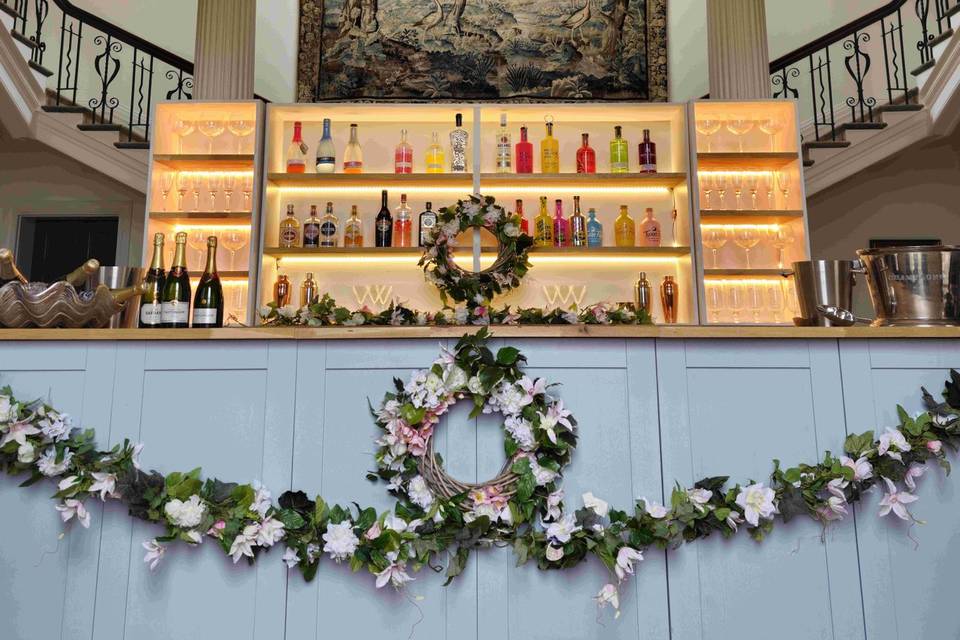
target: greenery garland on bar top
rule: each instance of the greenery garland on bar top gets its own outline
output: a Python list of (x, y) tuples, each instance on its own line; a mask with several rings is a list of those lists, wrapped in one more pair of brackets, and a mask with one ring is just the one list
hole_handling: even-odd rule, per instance
[[(960, 374), (952, 370), (940, 404), (924, 389), (926, 411), (913, 418), (898, 406), (900, 425), (876, 437), (872, 431), (847, 437), (841, 457), (826, 453), (822, 461), (783, 469), (777, 460), (768, 484), (757, 482), (727, 487), (727, 477), (704, 478), (691, 488), (675, 487), (666, 506), (640, 497), (626, 510), (615, 509), (591, 493), (584, 494), (582, 509), (566, 509), (559, 479), (576, 443), (577, 423), (543, 379), (531, 379), (523, 373), (524, 356), (513, 346), (493, 352), (487, 347), (488, 331), (464, 336), (452, 351), (444, 351), (429, 369), (415, 372), (406, 383), (398, 379), (373, 415), (380, 430), (377, 471), (367, 477), (385, 480), (398, 501), (393, 509), (378, 514), (372, 507), (330, 505), (301, 491), (286, 491), (275, 504), (265, 486), (202, 479), (200, 469), (165, 474), (140, 469), (141, 445), (126, 441), (105, 452), (98, 449), (92, 430), (74, 429), (71, 418), (40, 401), (19, 403), (8, 387), (0, 390), (0, 466), (11, 474), (29, 474), (22, 487), (46, 479), (57, 482), (56, 507), (64, 523), (76, 521), (89, 528), (88, 499), (121, 500), (133, 516), (165, 527), (164, 535), (143, 543), (151, 570), (158, 566), (170, 542), (179, 541), (195, 547), (209, 538), (236, 562), (245, 557), (252, 565), (259, 553), (281, 543), (286, 547), (282, 560), (310, 580), (315, 576), (323, 555), (374, 575), (376, 586), (404, 587), (423, 566), (435, 568), (446, 553), (448, 582), (462, 572), (471, 550), (496, 544), (511, 544), (520, 565), (533, 560), (541, 570), (571, 568), (593, 554), (609, 570), (611, 578), (595, 598), (600, 606), (619, 607), (619, 586), (635, 572), (647, 548), (673, 549), (716, 532), (729, 537), (744, 529), (759, 542), (773, 529), (775, 521), (806, 515), (826, 525), (847, 515), (849, 506), (877, 485), (885, 492), (878, 513), (916, 522), (906, 506), (918, 500), (912, 492), (928, 461), (935, 461), (949, 474), (945, 450), (960, 445)], [(424, 477), (425, 457), (439, 417), (459, 400), (472, 402), (475, 414), (495, 411), (504, 415), (504, 442), (510, 480), (479, 485), (446, 498), (437, 489), (438, 476)]]

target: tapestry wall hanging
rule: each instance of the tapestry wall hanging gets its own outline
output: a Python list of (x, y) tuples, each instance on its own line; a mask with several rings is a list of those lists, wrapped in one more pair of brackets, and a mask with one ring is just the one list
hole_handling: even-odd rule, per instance
[(298, 79), (298, 101), (355, 100), (591, 100), (667, 101), (666, 0), (390, 0), (300, 0)]

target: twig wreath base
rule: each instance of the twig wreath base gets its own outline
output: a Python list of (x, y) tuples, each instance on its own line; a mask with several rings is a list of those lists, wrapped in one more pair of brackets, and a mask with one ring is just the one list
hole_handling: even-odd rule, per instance
[[(547, 382), (523, 375), (524, 356), (511, 346), (494, 353), (485, 346), (489, 335), (484, 331), (463, 338), (427, 370), (416, 372), (407, 383), (398, 379), (374, 415), (381, 432), (373, 480), (384, 479), (397, 499), (394, 509), (379, 513), (369, 507), (332, 505), (299, 491), (285, 491), (275, 503), (265, 486), (202, 479), (200, 469), (166, 474), (140, 469), (141, 445), (124, 441), (106, 452), (98, 449), (93, 431), (76, 429), (70, 417), (41, 401), (19, 402), (8, 387), (0, 390), (0, 467), (12, 475), (28, 475), (21, 487), (45, 480), (56, 482), (56, 508), (63, 522), (91, 526), (87, 500), (117, 500), (126, 505), (131, 516), (162, 526), (164, 534), (143, 543), (146, 563), (155, 570), (172, 542), (196, 547), (210, 539), (235, 561), (255, 562), (261, 552), (283, 543), (283, 562), (313, 580), (323, 556), (374, 575), (377, 587), (404, 587), (423, 566), (437, 567), (446, 555), (448, 583), (463, 571), (471, 551), (494, 544), (511, 544), (519, 565), (533, 560), (541, 570), (570, 568), (593, 554), (609, 570), (611, 578), (595, 597), (598, 605), (619, 608), (619, 588), (635, 571), (648, 547), (672, 550), (716, 532), (728, 537), (744, 530), (760, 542), (776, 523), (804, 514), (826, 526), (848, 515), (848, 507), (877, 485), (885, 492), (878, 513), (917, 523), (907, 507), (918, 499), (913, 492), (929, 461), (950, 472), (946, 452), (960, 445), (960, 374), (952, 370), (940, 403), (923, 389), (926, 410), (914, 418), (898, 406), (900, 425), (876, 437), (872, 431), (847, 437), (841, 457), (826, 453), (823, 461), (784, 469), (777, 460), (768, 484), (757, 482), (727, 487), (727, 477), (704, 478), (691, 488), (676, 486), (667, 505), (639, 497), (627, 512), (615, 509), (591, 493), (583, 494), (583, 508), (566, 510), (559, 477), (576, 444), (576, 423), (560, 401), (550, 396)], [(496, 411), (503, 414), (508, 473), (480, 486), (448, 480), (432, 451), (432, 432), (442, 414), (456, 401), (473, 401), (475, 412)]]

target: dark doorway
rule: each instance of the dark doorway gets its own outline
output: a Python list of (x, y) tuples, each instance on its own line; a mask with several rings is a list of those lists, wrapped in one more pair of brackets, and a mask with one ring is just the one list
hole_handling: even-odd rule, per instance
[(28, 278), (33, 281), (48, 282), (60, 278), (82, 264), (86, 259), (95, 258), (104, 266), (116, 265), (118, 217), (22, 217), (20, 223), (17, 262)]

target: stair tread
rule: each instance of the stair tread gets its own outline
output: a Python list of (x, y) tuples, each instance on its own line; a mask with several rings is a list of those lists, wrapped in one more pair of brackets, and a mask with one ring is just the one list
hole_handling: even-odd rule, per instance
[(32, 49), (34, 49), (39, 45), (35, 42), (25, 35), (15, 30), (11, 30), (11, 34), (14, 38)]
[(913, 103), (899, 103), (895, 104), (882, 105), (875, 110), (880, 113), (886, 112), (907, 111), (919, 111), (923, 109), (925, 105)]
[(48, 69), (37, 63), (32, 60), (28, 61), (28, 65), (33, 69), (46, 77), (50, 77), (53, 75), (53, 71)]
[(44, 111), (54, 113), (83, 113), (87, 111), (85, 108), (77, 105), (44, 105), (40, 107)]
[(960, 13), (960, 4), (958, 4), (946, 11), (945, 16), (946, 17), (950, 17), (958, 13)]
[(912, 76), (917, 76), (932, 68), (935, 64), (935, 60), (930, 60), (910, 72)]
[(13, 8), (4, 3), (0, 3), (0, 10), (6, 13), (12, 17), (18, 18), (19, 17)]
[(838, 126), (838, 129), (842, 131), (847, 130), (877, 130), (882, 129), (888, 126), (888, 123), (878, 122), (847, 122), (849, 123), (844, 123)]
[(113, 145), (120, 149), (149, 149), (150, 147), (149, 142), (117, 142)]
[(102, 124), (99, 123), (95, 124), (77, 124), (78, 129), (85, 131), (121, 131), (122, 127), (120, 125), (112, 124)]
[(933, 47), (947, 40), (953, 35), (954, 31), (952, 28), (948, 28), (940, 34), (931, 39), (928, 43), (927, 47)]
[(803, 162), (803, 166), (805, 167), (809, 167), (814, 165), (815, 164), (814, 160), (810, 159), (804, 159)]
[(804, 142), (802, 146), (806, 149), (814, 149), (821, 148), (819, 149), (838, 148), (846, 148), (852, 144), (848, 141), (813, 141), (811, 142)]

